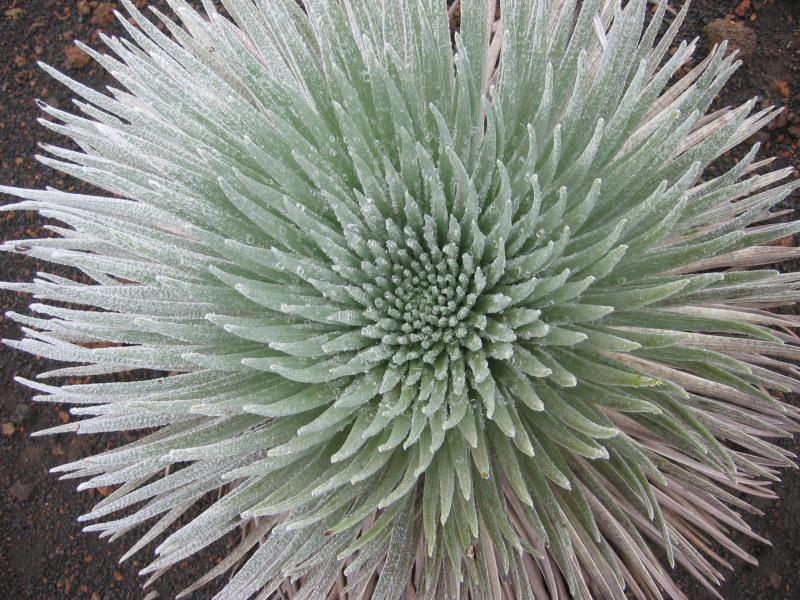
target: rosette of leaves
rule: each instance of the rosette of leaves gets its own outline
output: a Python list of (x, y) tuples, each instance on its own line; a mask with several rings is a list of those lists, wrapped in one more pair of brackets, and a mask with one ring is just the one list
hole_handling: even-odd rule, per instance
[(790, 170), (763, 173), (754, 148), (731, 169), (703, 175), (718, 156), (749, 137), (777, 113), (770, 108), (753, 113), (755, 102), (706, 114), (715, 95), (739, 64), (722, 45), (691, 67), (696, 41), (670, 49), (686, 9), (662, 28), (667, 4), (633, 0), (464, 0), (449, 9), (442, 0), (256, 0), (224, 0), (225, 17), (208, 2), (203, 16), (181, 0), (168, 0), (179, 20), (154, 11), (167, 35), (125, 0), (127, 39), (103, 38), (114, 56), (81, 46), (121, 84), (101, 94), (44, 65), (45, 69), (79, 96), (76, 114), (43, 104), (45, 126), (72, 139), (79, 149), (46, 146), (42, 162), (105, 191), (108, 195), (2, 188), (21, 200), (5, 210), (34, 210), (57, 221), (53, 237), (8, 242), (1, 248), (79, 270), (80, 281), (40, 272), (33, 282), (3, 285), (33, 295), (32, 316), (12, 314), (26, 334), (8, 345), (71, 365), (41, 374), (40, 378), (107, 375), (147, 369), (151, 375), (60, 386), (25, 379), (40, 401), (72, 404), (77, 420), (40, 433), (146, 430), (139, 441), (56, 468), (64, 477), (85, 479), (78, 489), (119, 486), (80, 520), (112, 540), (137, 527), (141, 536), (125, 558), (159, 538), (154, 561), (142, 570), (153, 577), (239, 528), (243, 540), (191, 590), (231, 570), (232, 576), (215, 598), (532, 599), (684, 598), (665, 566), (679, 564), (711, 590), (729, 565), (718, 549), (751, 561), (734, 538), (754, 534), (738, 512), (753, 511), (745, 496), (772, 497), (768, 485), (793, 456), (772, 442), (795, 431), (798, 411), (770, 395), (798, 391), (796, 319), (766, 310), (797, 300), (800, 276), (757, 268), (799, 253), (771, 242), (800, 230), (770, 210), (798, 184), (776, 185)]

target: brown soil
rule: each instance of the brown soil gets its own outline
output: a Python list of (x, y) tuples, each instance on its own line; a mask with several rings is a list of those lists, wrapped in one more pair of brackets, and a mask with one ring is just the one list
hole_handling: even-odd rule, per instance
[[(0, 463), (0, 598), (55, 600), (62, 599), (125, 600), (143, 597), (136, 571), (148, 562), (150, 549), (139, 553), (135, 560), (119, 566), (116, 559), (126, 550), (126, 540), (109, 545), (92, 534), (82, 533), (75, 517), (89, 510), (106, 491), (75, 493), (75, 481), (58, 482), (47, 470), (54, 466), (131, 440), (124, 435), (97, 437), (58, 436), (32, 439), (29, 433), (70, 419), (63, 405), (31, 405), (29, 392), (11, 380), (14, 375), (31, 376), (50, 367), (43, 361), (0, 346), (0, 408), (2, 459)], [(98, 32), (122, 33), (117, 23), (109, 24), (109, 10), (114, 3), (85, 0), (0, 0), (0, 171), (4, 184), (26, 187), (54, 186), (66, 190), (86, 190), (82, 185), (38, 164), (33, 157), (40, 141), (63, 143), (35, 122), (39, 114), (35, 97), (62, 108), (70, 107), (70, 94), (36, 67), (38, 59), (59, 67), (95, 88), (111, 83), (109, 77), (72, 48), (73, 38), (100, 47)], [(796, 0), (695, 0), (683, 37), (707, 36), (703, 27), (723, 17), (751, 28), (756, 36), (755, 50), (718, 100), (719, 105), (736, 104), (757, 95), (767, 103), (786, 105), (788, 109), (769, 129), (754, 136), (763, 142), (763, 156), (777, 155), (779, 166), (794, 165), (799, 176), (800, 162), (797, 151), (800, 132), (800, 3)], [(772, 548), (741, 539), (742, 545), (762, 563), (754, 568), (736, 560), (721, 593), (730, 600), (786, 600), (800, 598), (800, 518), (800, 474), (792, 470), (775, 488), (782, 500), (757, 504), (765, 513), (762, 518), (749, 518), (755, 529), (773, 541)], [(224, 553), (224, 543), (181, 565), (153, 586), (165, 597), (173, 596)], [(0, 239), (34, 237), (44, 234), (41, 220), (33, 213), (0, 214)], [(26, 281), (46, 265), (7, 254), (0, 259), (0, 280)], [(24, 312), (28, 299), (21, 295), (0, 291), (0, 308)], [(690, 600), (705, 600), (711, 596), (679, 573)], [(4, 317), (0, 317), (0, 337), (19, 337), (18, 327)], [(192, 595), (193, 600), (210, 597), (206, 592)], [(796, 207), (798, 196), (787, 201), (787, 207)], [(736, 149), (723, 163), (742, 153)], [(163, 0), (149, 2), (163, 8)]]

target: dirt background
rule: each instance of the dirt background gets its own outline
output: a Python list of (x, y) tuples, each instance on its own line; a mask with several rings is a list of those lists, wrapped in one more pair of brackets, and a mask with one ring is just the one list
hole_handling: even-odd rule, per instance
[[(30, 392), (11, 381), (14, 375), (30, 376), (51, 367), (44, 361), (0, 347), (0, 598), (48, 600), (68, 599), (125, 600), (143, 597), (137, 570), (148, 562), (147, 549), (122, 566), (116, 561), (131, 542), (122, 541), (111, 544), (81, 531), (75, 517), (87, 511), (109, 490), (75, 493), (76, 482), (59, 482), (47, 472), (51, 467), (131, 440), (124, 435), (97, 437), (58, 436), (31, 439), (30, 432), (70, 420), (64, 406), (30, 404)], [(41, 165), (34, 159), (39, 141), (64, 143), (35, 122), (40, 113), (33, 100), (39, 98), (62, 109), (70, 107), (70, 94), (35, 66), (39, 60), (52, 64), (97, 89), (112, 81), (71, 43), (75, 38), (100, 47), (99, 32), (118, 34), (122, 30), (110, 14), (116, 3), (81, 0), (0, 0), (0, 182), (23, 187), (53, 186), (75, 192), (87, 188)], [(722, 33), (733, 37), (743, 52), (745, 63), (715, 103), (719, 106), (737, 104), (758, 95), (764, 104), (786, 105), (787, 110), (766, 130), (753, 137), (763, 142), (762, 156), (778, 156), (778, 166), (795, 166), (795, 175), (800, 177), (800, 2), (796, 0), (695, 0), (683, 32), (683, 38), (701, 37), (704, 48)], [(721, 593), (729, 600), (797, 600), (800, 592), (800, 474), (792, 470), (775, 488), (782, 500), (756, 503), (765, 515), (749, 519), (757, 531), (772, 540), (772, 548), (742, 540), (743, 546), (761, 562), (757, 568), (736, 560)], [(172, 597), (224, 554), (224, 546), (234, 540), (224, 540), (197, 559), (182, 563), (153, 586), (165, 598)], [(42, 220), (32, 213), (0, 213), (0, 240), (43, 235)], [(0, 280), (26, 281), (46, 265), (12, 255), (0, 257)], [(22, 294), (0, 292), (0, 309), (23, 311), (28, 301)], [(691, 600), (706, 600), (713, 597), (681, 573), (676, 574)], [(18, 327), (2, 315), (0, 319), (0, 338), (19, 337)], [(742, 154), (738, 149), (721, 161), (720, 168)], [(211, 597), (209, 591), (191, 595), (192, 600)], [(787, 207), (796, 208), (797, 194), (787, 202)], [(682, 0), (673, 0), (672, 7), (679, 8)], [(163, 1), (149, 2), (163, 9)]]

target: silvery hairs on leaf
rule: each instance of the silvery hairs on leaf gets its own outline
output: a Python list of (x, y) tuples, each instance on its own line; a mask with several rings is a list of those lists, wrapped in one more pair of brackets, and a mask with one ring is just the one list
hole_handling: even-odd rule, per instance
[[(20, 200), (3, 210), (36, 210), (59, 223), (56, 237), (8, 242), (1, 248), (83, 271), (90, 284), (42, 272), (31, 282), (2, 285), (33, 295), (32, 316), (13, 314), (25, 333), (9, 346), (70, 365), (22, 382), (40, 392), (35, 400), (71, 404), (78, 420), (39, 433), (149, 430), (139, 441), (53, 469), (87, 488), (118, 486), (81, 520), (112, 540), (135, 528), (142, 534), (125, 559), (157, 539), (156, 557), (142, 572), (156, 579), (171, 566), (238, 529), (242, 543), (183, 595), (231, 571), (216, 598), (556, 600), (684, 598), (666, 567), (680, 565), (715, 594), (730, 555), (754, 562), (734, 541), (743, 534), (760, 540), (738, 513), (754, 511), (746, 497), (774, 497), (768, 486), (794, 456), (771, 441), (796, 431), (799, 412), (771, 395), (799, 391), (797, 318), (767, 311), (797, 301), (800, 275), (759, 269), (800, 252), (769, 243), (800, 230), (770, 210), (799, 184), (781, 182), (791, 170), (764, 172), (756, 147), (727, 172), (704, 176), (705, 168), (776, 116), (775, 109), (753, 112), (755, 101), (705, 114), (738, 63), (722, 45), (688, 68), (696, 40), (669, 52), (687, 7), (662, 28), (668, 2), (585, 0), (465, 0), (449, 8), (443, 0), (306, 0), (223, 0), (226, 18), (207, 0), (202, 16), (182, 0), (168, 0), (176, 18), (153, 11), (167, 35), (125, 0), (127, 39), (103, 37), (111, 55), (80, 45), (120, 83), (101, 94), (42, 64), (43, 68), (78, 95), (76, 114), (43, 104), (43, 125), (74, 140), (80, 151), (47, 145), (39, 161), (107, 192), (108, 196), (2, 187)], [(114, 374), (140, 369), (162, 372), (145, 380), (50, 385), (40, 379)], [(175, 524), (203, 498), (206, 508)], [(458, 8), (459, 31), (450, 32)]]

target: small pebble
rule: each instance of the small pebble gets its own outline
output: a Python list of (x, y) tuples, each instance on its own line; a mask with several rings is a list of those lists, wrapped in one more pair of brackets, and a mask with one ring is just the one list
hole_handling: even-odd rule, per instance
[(77, 46), (72, 45), (68, 45), (64, 47), (65, 58), (64, 65), (68, 68), (76, 70), (80, 70), (86, 67), (89, 63), (91, 59), (89, 55)]
[(758, 40), (756, 32), (751, 28), (743, 24), (736, 21), (721, 19), (710, 23), (703, 29), (711, 46), (717, 45), (726, 40), (728, 40), (728, 51), (739, 50), (738, 58), (745, 61), (751, 57), (757, 45)]
[(99, 27), (107, 27), (111, 25), (115, 22), (116, 18), (114, 14), (115, 6), (112, 2), (104, 2), (97, 5), (94, 11), (91, 19), (91, 23)]
[(34, 489), (35, 485), (33, 482), (26, 483), (19, 480), (12, 484), (9, 490), (13, 498), (20, 502), (26, 501), (30, 496)]
[(32, 406), (27, 402), (21, 402), (16, 405), (11, 419), (18, 425), (29, 425), (35, 418), (35, 412)]

